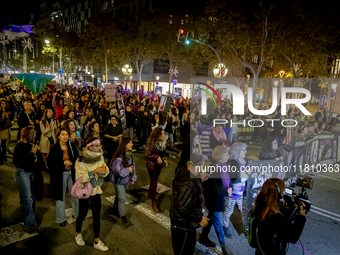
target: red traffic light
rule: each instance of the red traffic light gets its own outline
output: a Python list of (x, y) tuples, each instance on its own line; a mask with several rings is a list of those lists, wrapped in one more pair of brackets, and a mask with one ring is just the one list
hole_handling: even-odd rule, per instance
[(184, 34), (184, 30), (182, 29), (180, 29), (180, 33), (183, 34)]

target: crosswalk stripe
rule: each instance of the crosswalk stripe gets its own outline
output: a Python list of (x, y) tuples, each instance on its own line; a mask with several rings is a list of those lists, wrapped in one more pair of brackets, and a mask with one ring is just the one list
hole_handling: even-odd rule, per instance
[(38, 235), (38, 233), (37, 232), (30, 234), (26, 233), (25, 230), (24, 223), (21, 223), (8, 227), (0, 229), (0, 247), (2, 247), (21, 241), (32, 237)]
[[(168, 187), (160, 183), (157, 183), (157, 193), (162, 193), (171, 189), (171, 188)], [(142, 189), (149, 190), (149, 186), (151, 185), (146, 185), (141, 187), (144, 188)]]
[[(171, 223), (170, 218), (160, 213), (154, 213), (150, 205), (149, 205), (145, 203), (142, 203), (135, 206), (135, 210), (136, 209), (156, 222), (165, 228), (170, 231), (171, 229)], [(196, 242), (196, 248), (205, 254), (213, 255), (217, 255), (217, 253), (207, 247), (203, 245), (198, 242)]]

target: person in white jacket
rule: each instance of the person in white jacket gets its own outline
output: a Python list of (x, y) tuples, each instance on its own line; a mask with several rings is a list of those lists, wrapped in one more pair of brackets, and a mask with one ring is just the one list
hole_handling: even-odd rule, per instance
[(52, 118), (53, 116), (53, 110), (50, 108), (46, 108), (43, 114), (43, 116), (40, 122), (41, 135), (40, 140), (39, 149), (41, 153), (43, 159), (46, 165), (46, 157), (47, 155), (50, 151), (51, 146), (56, 143), (56, 133), (57, 125), (56, 121)]
[(110, 249), (99, 239), (100, 231), (100, 223), (101, 203), (101, 199), (100, 194), (102, 194), (102, 190), (101, 187), (104, 181), (104, 179), (109, 173), (109, 169), (105, 163), (101, 146), (100, 138), (92, 137), (86, 140), (86, 147), (82, 150), (81, 155), (78, 159), (75, 164), (76, 175), (76, 179), (82, 177), (82, 183), (90, 182), (93, 188), (93, 191), (91, 195), (88, 199), (79, 199), (79, 214), (76, 221), (76, 233), (75, 240), (78, 246), (84, 246), (85, 243), (81, 234), (82, 223), (86, 216), (88, 211), (89, 203), (91, 204), (93, 219), (94, 241), (93, 248), (97, 249), (101, 251), (107, 251)]

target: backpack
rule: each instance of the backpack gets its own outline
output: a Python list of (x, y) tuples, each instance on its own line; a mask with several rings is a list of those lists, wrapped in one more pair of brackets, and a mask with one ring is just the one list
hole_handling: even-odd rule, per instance
[(256, 217), (252, 217), (251, 213), (250, 215), (249, 224), (248, 241), (249, 245), (253, 248), (257, 249), (259, 248), (257, 240), (257, 234), (260, 221), (260, 219)]

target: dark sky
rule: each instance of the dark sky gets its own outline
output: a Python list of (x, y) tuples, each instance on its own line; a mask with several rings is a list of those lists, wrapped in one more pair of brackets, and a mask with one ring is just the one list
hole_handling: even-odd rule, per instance
[(5, 26), (6, 26), (10, 18), (11, 18), (15, 21), (13, 23), (16, 25), (22, 25), (27, 24), (30, 20), (30, 15), (34, 15), (35, 21), (39, 12), (39, 4), (45, 1), (37, 0), (5, 0), (3, 6), (2, 11), (0, 15), (0, 25), (1, 29)]

